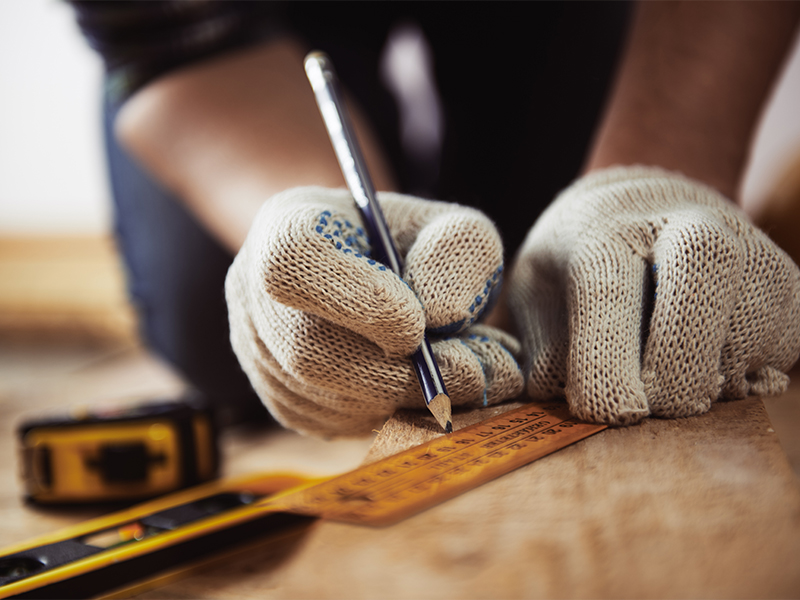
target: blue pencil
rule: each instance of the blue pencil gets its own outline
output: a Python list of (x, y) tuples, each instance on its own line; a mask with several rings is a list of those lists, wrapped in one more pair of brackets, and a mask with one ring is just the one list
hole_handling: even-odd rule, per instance
[[(329, 58), (322, 52), (311, 52), (305, 59), (305, 69), (348, 187), (360, 211), (370, 238), (374, 258), (391, 268), (398, 276), (402, 276), (402, 262), (396, 249), (377, 200), (373, 184), (342, 100), (337, 78)], [(451, 405), (443, 380), (426, 335), (418, 349), (412, 356), (412, 362), (429, 410), (447, 434), (452, 432)]]

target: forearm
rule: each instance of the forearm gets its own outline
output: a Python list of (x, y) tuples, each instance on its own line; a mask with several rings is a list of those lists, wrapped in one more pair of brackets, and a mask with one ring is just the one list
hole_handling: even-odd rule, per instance
[(637, 10), (628, 46), (605, 115), (586, 165), (586, 171), (614, 165), (646, 164), (675, 170), (713, 186), (730, 198), (735, 198), (755, 125), (792, 38), (800, 15), (800, 3), (791, 2), (642, 2)]
[[(344, 182), (322, 122), (302, 65), (304, 50), (301, 45), (287, 38), (231, 54), (174, 72), (149, 84), (128, 100), (117, 118), (116, 133), (121, 142), (156, 178), (179, 196), (212, 234), (234, 253), (238, 250), (259, 207), (274, 193), (299, 185), (343, 186)], [(380, 190), (392, 187), (390, 174), (362, 119), (355, 115), (356, 126), (376, 185)]]

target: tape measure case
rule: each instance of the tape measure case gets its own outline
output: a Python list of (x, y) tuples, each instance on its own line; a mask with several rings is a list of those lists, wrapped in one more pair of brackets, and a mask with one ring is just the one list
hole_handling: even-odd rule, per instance
[(83, 503), (142, 499), (152, 497), (212, 479), (217, 474), (219, 461), (215, 428), (211, 413), (199, 404), (185, 400), (161, 401), (122, 407), (73, 410), (71, 414), (53, 417), (30, 419), (20, 424), (17, 430), (22, 478), (27, 499), (36, 503)]

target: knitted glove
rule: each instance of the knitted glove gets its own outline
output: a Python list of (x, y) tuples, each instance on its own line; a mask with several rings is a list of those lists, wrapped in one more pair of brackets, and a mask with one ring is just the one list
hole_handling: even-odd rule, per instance
[(793, 261), (731, 203), (713, 190), (683, 177), (655, 168), (613, 168), (585, 176), (562, 193), (538, 220), (521, 249), (512, 274), (508, 302), (522, 336), (528, 394), (536, 399), (565, 394), (573, 414), (586, 420), (615, 424), (630, 424), (646, 416), (679, 417), (704, 413), (717, 398), (742, 398), (750, 394), (768, 395), (782, 393), (788, 385), (787, 371), (797, 359), (800, 348), (800, 273)]
[(425, 328), (442, 338), (431, 338), (432, 348), (453, 404), (490, 404), (518, 395), (523, 389), (523, 377), (513, 355), (520, 350), (515, 338), (489, 326), (474, 325), (502, 280), (502, 243), (492, 223), (481, 212), (449, 203), (428, 201), (390, 193), (378, 195), (386, 220), (405, 265), (404, 281), (383, 265), (370, 258), (370, 246), (351, 195), (347, 191), (318, 188), (294, 188), (273, 197), (262, 207), (226, 278), (226, 291), (233, 348), (254, 389), (279, 423), (304, 433), (322, 436), (359, 435), (372, 431), (398, 408), (426, 408), (410, 358), (423, 339)]

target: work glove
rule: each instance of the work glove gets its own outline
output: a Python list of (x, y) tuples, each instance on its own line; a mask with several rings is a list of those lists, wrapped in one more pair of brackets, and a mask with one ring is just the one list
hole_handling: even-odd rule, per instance
[(479, 211), (450, 203), (429, 201), (391, 193), (378, 195), (389, 228), (405, 266), (403, 279), (370, 257), (370, 244), (352, 197), (347, 191), (308, 187), (290, 189), (269, 199), (262, 207), (227, 275), (226, 291), (233, 349), (257, 393), (275, 418), (285, 426), (310, 435), (329, 437), (367, 434), (399, 408), (426, 408), (410, 358), (429, 330), (432, 348), (453, 405), (488, 405), (520, 394), (524, 380), (514, 356), (520, 351), (518, 341), (500, 330), (476, 324), (502, 281), (502, 244), (493, 223)]
[(788, 388), (787, 372), (800, 353), (800, 274), (796, 265), (734, 205), (712, 189), (681, 176), (651, 167), (616, 168), (589, 174), (561, 193), (531, 229), (515, 262), (509, 289), (509, 305), (522, 339), (527, 393), (534, 398), (565, 396), (574, 415), (586, 420), (620, 425), (633, 423), (647, 416), (682, 417), (704, 413), (716, 399), (779, 394)]

